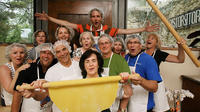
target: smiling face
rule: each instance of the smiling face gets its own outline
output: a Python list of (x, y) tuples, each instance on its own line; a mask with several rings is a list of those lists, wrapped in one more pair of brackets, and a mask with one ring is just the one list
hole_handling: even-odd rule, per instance
[(66, 65), (69, 64), (70, 60), (71, 61), (70, 57), (70, 53), (67, 48), (63, 45), (58, 45), (54, 50), (56, 54), (56, 57), (58, 60), (62, 65)]
[(57, 38), (58, 36), (58, 40), (65, 40), (69, 42), (70, 40), (69, 41), (70, 36), (70, 32), (68, 31), (69, 30), (64, 27), (60, 27), (58, 31)]
[(25, 59), (26, 54), (24, 48), (15, 46), (15, 47), (12, 48), (9, 57), (10, 55), (11, 62), (12, 60), (13, 64), (18, 65), (24, 64), (22, 63), (26, 60)]
[(122, 48), (122, 43), (118, 41), (117, 41), (115, 42), (114, 43), (113, 52), (117, 53), (115, 54), (120, 54), (122, 50), (123, 46)]
[(157, 40), (156, 37), (155, 37), (152, 35), (148, 36), (148, 38), (146, 40), (146, 47), (147, 49), (156, 48), (157, 44)]
[(54, 56), (51, 51), (47, 50), (43, 51), (40, 51), (40, 62), (42, 66), (47, 67), (52, 63)]
[(85, 33), (81, 38), (81, 43), (84, 49), (86, 49), (86, 50), (91, 48), (93, 43), (91, 37), (92, 39), (91, 35), (90, 35), (87, 33)]
[(99, 49), (100, 49), (102, 54), (104, 55), (109, 54), (112, 52), (112, 44), (108, 38), (104, 36), (105, 37), (101, 37), (98, 41)]
[(129, 53), (133, 56), (135, 56), (141, 52), (142, 46), (140, 42), (137, 38), (132, 38), (134, 39), (130, 39), (127, 43), (127, 47), (129, 51)]
[(93, 11), (92, 11), (91, 15), (90, 20), (95, 29), (96, 30), (100, 28), (102, 21), (103, 17), (102, 19), (101, 13), (95, 10)]
[(36, 41), (38, 45), (39, 45), (46, 42), (46, 36), (44, 32), (38, 32), (38, 33), (35, 38), (36, 38)]
[(95, 54), (91, 54), (86, 60), (85, 58), (84, 65), (85, 69), (87, 73), (87, 77), (90, 78), (94, 77), (98, 77), (98, 67), (99, 69), (97, 57)]

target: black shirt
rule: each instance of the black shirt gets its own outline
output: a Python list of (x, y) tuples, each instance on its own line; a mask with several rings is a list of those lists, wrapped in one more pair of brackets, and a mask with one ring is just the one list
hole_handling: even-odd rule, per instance
[[(153, 58), (156, 60), (158, 67), (159, 70), (160, 63), (163, 61), (164, 62), (169, 54), (169, 53), (162, 51), (158, 49), (159, 50), (157, 50), (154, 52), (155, 54), (156, 55), (152, 54)], [(154, 56), (153, 57), (153, 55), (154, 55)]]
[[(19, 85), (23, 85), (21, 84), (25, 83), (29, 84), (38, 79), (37, 72), (37, 66), (39, 69), (39, 77), (40, 79), (44, 79), (45, 77), (45, 73), (43, 73), (42, 67), (39, 61), (39, 57), (36, 62), (30, 64), (30, 67), (24, 70), (20, 71), (16, 82), (14, 88), (14, 90), (16, 90), (16, 86)], [(55, 64), (57, 63), (57, 59), (54, 59), (50, 66), (47, 68), (49, 68)]]

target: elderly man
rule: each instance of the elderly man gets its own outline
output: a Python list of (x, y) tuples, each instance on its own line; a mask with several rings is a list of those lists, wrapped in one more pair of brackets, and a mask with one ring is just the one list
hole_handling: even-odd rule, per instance
[[(95, 36), (99, 36), (106, 33), (113, 37), (114, 37), (118, 34), (130, 34), (142, 32), (146, 31), (149, 32), (155, 31), (160, 27), (157, 25), (152, 25), (152, 26), (148, 23), (145, 28), (131, 29), (111, 28), (110, 29), (108, 25), (102, 25), (104, 17), (103, 13), (100, 9), (94, 8), (95, 9), (91, 9), (90, 13), (89, 11), (90, 22), (93, 24), (89, 25), (89, 24), (84, 25), (72, 23), (68, 21), (64, 20), (57, 19), (49, 16), (45, 13), (36, 13), (35, 16), (40, 19), (43, 20), (49, 20), (53, 22), (61, 25), (68, 26), (72, 28), (77, 30), (80, 34), (81, 33), (85, 31), (90, 31)], [(97, 40), (96, 38), (95, 40)]]
[[(23, 71), (17, 72), (19, 71), (16, 71), (17, 75), (18, 73), (19, 75), (16, 82), (15, 87), (14, 89), (16, 90), (16, 86), (19, 85), (23, 85), (21, 84), (25, 83), (29, 84), (36, 80), (41, 79), (43, 79), (45, 76), (46, 71), (52, 66), (58, 62), (56, 61), (58, 60), (54, 59), (53, 51), (53, 47), (51, 43), (43, 43), (37, 47), (37, 52), (41, 53), (40, 54), (40, 56), (36, 61), (36, 62), (30, 64), (30, 65), (27, 69), (23, 67), (19, 68)], [(40, 101), (37, 101), (32, 98), (24, 98), (23, 101), (21, 109), (21, 112), (42, 112), (41, 108)], [(12, 112), (19, 112), (20, 105), (21, 103), (22, 95), (27, 97), (31, 97), (30, 95), (25, 92), (25, 90), (21, 90), (21, 94), (17, 91), (14, 92), (13, 100), (12, 105)], [(24, 69), (26, 70), (23, 70)]]
[(136, 73), (140, 74), (140, 76), (136, 76), (131, 78), (132, 85), (134, 93), (130, 98), (128, 112), (151, 112), (155, 104), (154, 103), (153, 96), (153, 92), (156, 92), (158, 87), (158, 82), (162, 81), (162, 80), (159, 73), (156, 61), (149, 55), (141, 51), (142, 47), (142, 41), (140, 36), (136, 35), (132, 35), (125, 39), (125, 41), (126, 45), (129, 51), (129, 52), (125, 57), (125, 58), (127, 61), (129, 66), (132, 73)]
[[(119, 55), (112, 52), (113, 40), (110, 35), (104, 34), (103, 35), (102, 34), (98, 40), (98, 42), (99, 48), (102, 54), (104, 61), (104, 66), (103, 64), (104, 69), (104, 73), (103, 71), (102, 76), (115, 76), (120, 74), (121, 73), (130, 73), (130, 70), (126, 61), (123, 57)], [(122, 98), (121, 101), (120, 107), (117, 106), (119, 106), (119, 100), (116, 100), (115, 103), (117, 105), (113, 105), (110, 109), (112, 110), (110, 111), (116, 112), (116, 111), (120, 112), (124, 110), (126, 110), (126, 106), (128, 102), (129, 96), (131, 96), (132, 95), (131, 88), (129, 85), (124, 85), (123, 87), (125, 94), (128, 97), (126, 98)], [(120, 109), (119, 111), (118, 108)]]
[[(56, 41), (53, 47), (53, 49), (55, 53), (55, 55), (58, 61), (59, 62), (50, 68), (48, 70), (45, 76), (45, 80), (41, 80), (35, 81), (31, 84), (37, 88), (41, 88), (43, 83), (50, 81), (54, 81), (69, 80), (82, 79), (81, 71), (79, 67), (79, 63), (76, 61), (72, 60), (70, 56), (71, 48), (68, 44), (68, 42), (64, 40), (58, 40), (60, 41)], [(52, 107), (53, 111), (54, 112), (61, 112), (54, 103)], [(39, 96), (38, 94), (37, 98), (39, 99), (43, 99), (45, 97), (43, 96)]]

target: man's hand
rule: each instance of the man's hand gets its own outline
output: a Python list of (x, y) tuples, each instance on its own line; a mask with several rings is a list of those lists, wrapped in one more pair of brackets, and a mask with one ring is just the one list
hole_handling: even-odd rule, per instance
[(137, 84), (141, 85), (144, 79), (138, 74), (136, 73), (129, 76), (129, 77), (132, 83), (136, 85), (139, 85)]
[(151, 25), (149, 21), (148, 21), (146, 25), (145, 30), (147, 32), (155, 32), (159, 30), (160, 26), (157, 24), (155, 24)]
[[(29, 90), (21, 88), (19, 89), (18, 90), (23, 97), (28, 98), (32, 97), (34, 93), (34, 90)], [(28, 85), (25, 83), (21, 84), (24, 85)]]
[(44, 20), (48, 20), (48, 16), (43, 10), (43, 13), (35, 13), (35, 17), (37, 17), (37, 19)]

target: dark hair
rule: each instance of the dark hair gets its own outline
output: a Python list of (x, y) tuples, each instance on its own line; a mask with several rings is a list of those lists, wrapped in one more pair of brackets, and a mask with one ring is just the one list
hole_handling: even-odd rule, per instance
[(36, 46), (39, 44), (36, 42), (36, 38), (40, 32), (44, 32), (46, 38), (45, 43), (48, 42), (48, 34), (43, 30), (38, 30), (34, 32), (33, 37), (33, 45)]
[(98, 71), (99, 76), (103, 71), (103, 66), (104, 62), (103, 58), (100, 53), (99, 53), (96, 51), (90, 49), (88, 50), (81, 56), (79, 64), (80, 70), (81, 68), (83, 78), (86, 78), (87, 74), (86, 69), (85, 71), (84, 61), (88, 58), (93, 54), (95, 54), (97, 56), (98, 66), (99, 66)]

